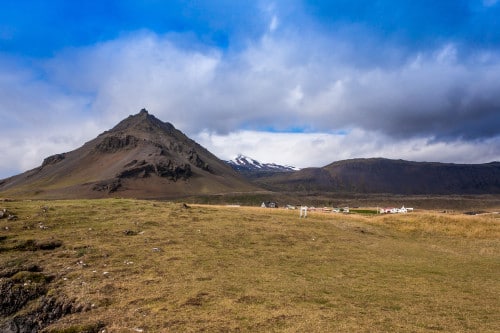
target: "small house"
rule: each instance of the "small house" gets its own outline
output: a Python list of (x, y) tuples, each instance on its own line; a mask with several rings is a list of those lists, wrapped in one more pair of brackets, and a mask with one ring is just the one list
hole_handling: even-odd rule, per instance
[(268, 202), (262, 202), (261, 207), (264, 208), (278, 208), (278, 206), (276, 202), (266, 201)]

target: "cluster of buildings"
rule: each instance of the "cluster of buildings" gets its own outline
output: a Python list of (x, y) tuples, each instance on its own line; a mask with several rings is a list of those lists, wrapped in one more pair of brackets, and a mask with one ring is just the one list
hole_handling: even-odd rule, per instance
[[(391, 207), (377, 208), (377, 212), (381, 214), (403, 214), (411, 212), (415, 209), (411, 208), (407, 208), (403, 205), (401, 208)], [(337, 213), (349, 213), (350, 211), (349, 207), (335, 208), (324, 207), (322, 208), (310, 207), (302, 206), (299, 208), (309, 211), (319, 211)], [(278, 204), (275, 202), (268, 201), (266, 202), (262, 202), (261, 207), (264, 208), (278, 208)], [(288, 209), (297, 209), (296, 206), (291, 205), (287, 205), (283, 208)]]
[[(305, 207), (309, 211), (321, 211), (325, 212), (342, 213), (349, 213), (349, 207), (337, 208), (333, 208), (325, 207), (321, 208), (313, 207), (300, 206), (299, 208), (305, 209), (303, 208)], [(261, 207), (264, 208), (278, 208), (278, 204), (274, 202), (268, 201), (266, 202), (262, 202)], [(293, 205), (287, 205), (283, 207), (286, 209), (290, 209), (294, 210), (298, 208), (297, 207)]]
[(396, 214), (400, 213), (404, 214), (413, 211), (413, 208), (405, 208), (404, 205), (400, 208), (390, 207), (384, 208), (380, 208), (379, 213), (382, 214)]

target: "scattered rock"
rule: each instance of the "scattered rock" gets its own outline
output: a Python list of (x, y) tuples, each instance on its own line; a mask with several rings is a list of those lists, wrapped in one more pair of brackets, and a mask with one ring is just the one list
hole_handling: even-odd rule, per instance
[(129, 236), (134, 236), (138, 234), (137, 232), (130, 230), (126, 230), (122, 233), (124, 233), (124, 235)]
[(186, 154), (188, 155), (188, 159), (192, 164), (201, 169), (206, 171), (210, 171), (209, 165), (201, 159), (194, 149), (192, 149)]
[(92, 190), (96, 191), (112, 193), (117, 191), (122, 185), (121, 180), (117, 178), (113, 178), (113, 179), (104, 180), (97, 183), (92, 187)]
[[(150, 174), (155, 173), (155, 169), (154, 165), (147, 163), (146, 164), (140, 163), (139, 165), (129, 168), (121, 172), (117, 175), (117, 178), (145, 178), (150, 176)], [(129, 164), (126, 165), (130, 165), (130, 162)]]
[(44, 166), (55, 164), (65, 159), (66, 155), (63, 153), (61, 154), (56, 154), (45, 158), (42, 164), (41, 168), (46, 167)]
[(176, 182), (178, 179), (183, 179), (185, 180), (191, 177), (192, 173), (190, 164), (176, 165), (170, 160), (166, 163), (160, 163), (156, 165), (156, 172), (159, 176), (168, 178)]
[(0, 210), (0, 219), (6, 218), (9, 219), (13, 219), (10, 217), (14, 216), (16, 219), (17, 217), (16, 215), (4, 208)]
[(140, 161), (134, 160), (125, 165), (126, 169), (117, 174), (116, 178), (120, 179), (129, 178), (144, 178), (148, 177), (152, 174), (175, 181), (179, 179), (188, 179), (192, 174), (190, 163), (180, 164), (168, 158), (162, 157), (161, 159), (154, 162), (147, 162), (144, 160)]
[(96, 150), (100, 152), (107, 153), (112, 153), (124, 148), (135, 148), (140, 140), (136, 137), (131, 135), (127, 135), (123, 137), (117, 136), (110, 136), (106, 137), (96, 146)]

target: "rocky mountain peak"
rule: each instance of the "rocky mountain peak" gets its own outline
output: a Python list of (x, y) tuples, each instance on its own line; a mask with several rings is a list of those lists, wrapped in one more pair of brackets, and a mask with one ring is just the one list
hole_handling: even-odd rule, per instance
[(134, 131), (151, 133), (160, 130), (167, 133), (171, 134), (175, 131), (175, 127), (171, 124), (167, 122), (163, 122), (155, 117), (156, 116), (150, 114), (147, 110), (143, 108), (139, 113), (130, 116), (123, 120), (110, 130), (109, 132), (115, 132)]
[(254, 188), (214, 155), (169, 123), (161, 121), (151, 114), (145, 108), (136, 113), (127, 117), (110, 130), (106, 131), (76, 150), (47, 157), (39, 167), (0, 183), (0, 191), (15, 188), (28, 189), (40, 182), (48, 184), (48, 188), (36, 189), (43, 195), (54, 197), (104, 197), (115, 192), (125, 196), (144, 197), (163, 197), (187, 194), (232, 191), (237, 188)]

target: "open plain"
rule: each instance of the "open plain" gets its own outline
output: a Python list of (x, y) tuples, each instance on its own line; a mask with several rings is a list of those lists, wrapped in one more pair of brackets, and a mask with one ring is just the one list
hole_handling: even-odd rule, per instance
[(492, 213), (471, 216), (460, 213), (449, 214), (433, 211), (417, 211), (407, 214), (383, 215), (338, 214), (313, 212), (305, 219), (299, 219), (298, 210), (199, 205), (168, 202), (125, 199), (100, 200), (14, 201), (0, 203), (15, 219), (0, 219), (0, 282), (19, 292), (15, 302), (4, 299), (1, 327), (5, 332), (19, 323), (36, 325), (46, 332), (274, 332), (325, 332), (329, 331), (360, 332), (427, 332), (442, 331), (465, 332), (497, 332), (500, 322), (499, 308), (500, 300), (500, 215)]

